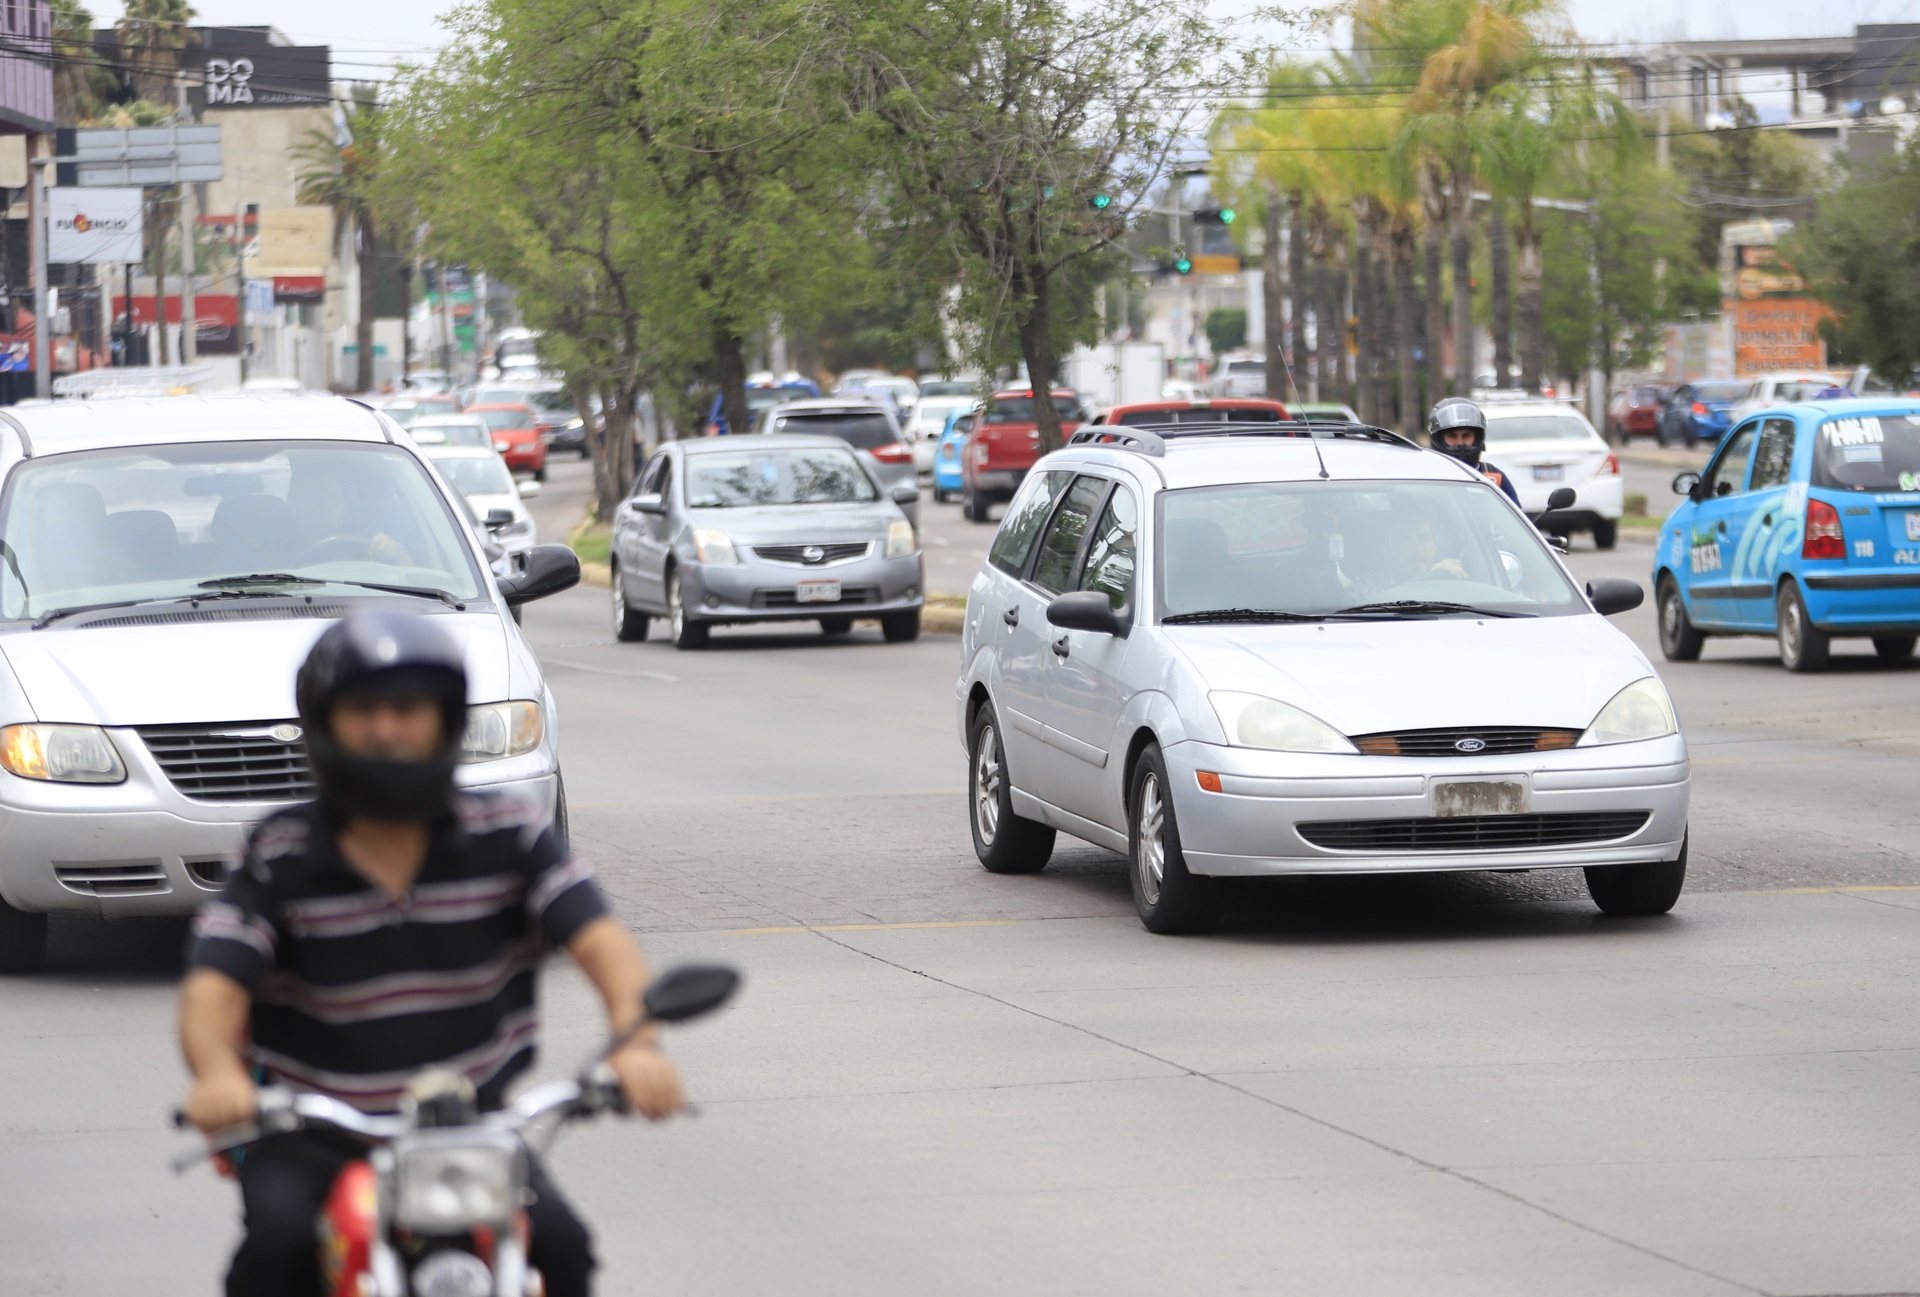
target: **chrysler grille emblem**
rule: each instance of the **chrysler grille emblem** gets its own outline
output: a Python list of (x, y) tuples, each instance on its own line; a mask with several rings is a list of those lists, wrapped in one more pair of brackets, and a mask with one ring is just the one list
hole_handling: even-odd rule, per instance
[(801, 554), (803, 561), (809, 564), (816, 564), (822, 562), (825, 557), (825, 550), (817, 545), (808, 545), (802, 549)]
[(1467, 737), (1457, 740), (1453, 745), (1457, 751), (1464, 753), (1473, 753), (1481, 751), (1487, 747), (1486, 741), (1478, 737)]
[(302, 729), (297, 725), (289, 723), (283, 723), (273, 726), (269, 732), (270, 736), (276, 740), (285, 744), (291, 744), (300, 740), (303, 733)]

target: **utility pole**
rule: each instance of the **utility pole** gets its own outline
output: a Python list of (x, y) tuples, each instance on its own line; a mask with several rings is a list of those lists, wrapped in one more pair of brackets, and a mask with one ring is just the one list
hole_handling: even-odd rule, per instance
[(196, 242), (198, 205), (195, 184), (183, 184), (181, 188), (180, 228), (182, 273), (180, 358), (183, 364), (194, 364), (197, 359), (197, 309), (194, 285), (196, 269)]
[(29, 207), (29, 230), (33, 268), (34, 322), (33, 358), (35, 377), (35, 395), (43, 400), (51, 397), (51, 384), (48, 335), (51, 325), (48, 315), (48, 252), (46, 168), (54, 163), (51, 154), (30, 158), (32, 177)]

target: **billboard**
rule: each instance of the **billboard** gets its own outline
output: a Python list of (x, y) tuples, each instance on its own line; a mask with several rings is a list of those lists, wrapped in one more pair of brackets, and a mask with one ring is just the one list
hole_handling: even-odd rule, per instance
[(1733, 371), (1739, 377), (1786, 369), (1824, 370), (1826, 364), (1825, 345), (1818, 329), (1828, 310), (1808, 294), (1803, 276), (1779, 256), (1778, 245), (1792, 227), (1791, 222), (1763, 220), (1730, 224), (1723, 228), (1720, 267), (1723, 315), (1732, 331)]
[(213, 110), (327, 107), (332, 103), (330, 48), (325, 46), (288, 46), (272, 44), (263, 28), (225, 27), (197, 27), (198, 46), (179, 51), (180, 64), (190, 84), (198, 81), (200, 106)]
[(319, 205), (283, 208), (264, 208), (259, 212), (258, 252), (249, 259), (247, 272), (250, 277), (305, 276), (323, 275), (331, 259), (335, 219), (329, 208)]
[(143, 191), (138, 188), (54, 188), (47, 191), (49, 220), (48, 261), (58, 264), (129, 264), (143, 259)]

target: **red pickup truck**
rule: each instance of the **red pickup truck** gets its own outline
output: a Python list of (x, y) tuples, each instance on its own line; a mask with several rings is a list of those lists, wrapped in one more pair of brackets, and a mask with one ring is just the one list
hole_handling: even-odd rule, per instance
[[(961, 456), (963, 514), (971, 521), (987, 523), (990, 504), (1009, 501), (1039, 456), (1035, 398), (1031, 388), (997, 391), (985, 402)], [(1063, 438), (1078, 428), (1085, 415), (1074, 392), (1056, 389), (1051, 398), (1059, 418)]]

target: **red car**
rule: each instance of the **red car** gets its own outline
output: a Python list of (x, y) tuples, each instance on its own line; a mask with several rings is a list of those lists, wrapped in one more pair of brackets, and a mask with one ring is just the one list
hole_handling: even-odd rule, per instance
[[(961, 457), (963, 515), (973, 522), (987, 522), (990, 504), (1009, 501), (1039, 456), (1035, 398), (1031, 389), (997, 391), (984, 403)], [(1060, 422), (1063, 437), (1075, 430), (1085, 417), (1075, 392), (1057, 389), (1050, 394)]]
[(1616, 439), (1623, 441), (1633, 435), (1658, 436), (1661, 415), (1666, 402), (1662, 389), (1651, 386), (1634, 386), (1615, 396), (1609, 404), (1608, 413), (1609, 429)]
[(464, 413), (484, 419), (491, 431), (494, 447), (502, 455), (510, 469), (517, 472), (530, 472), (536, 481), (546, 481), (546, 445), (539, 431), (536, 413), (530, 405), (501, 403), (470, 406)]
[(1252, 398), (1198, 398), (1187, 400), (1168, 400), (1117, 405), (1090, 421), (1097, 425), (1134, 426), (1169, 424), (1237, 422), (1285, 422), (1291, 417), (1283, 404), (1272, 400)]

